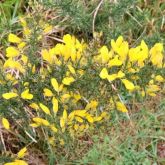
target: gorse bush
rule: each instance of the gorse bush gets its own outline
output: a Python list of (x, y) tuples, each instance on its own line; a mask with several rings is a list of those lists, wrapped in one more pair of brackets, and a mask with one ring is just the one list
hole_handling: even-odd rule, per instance
[[(8, 44), (5, 53), (0, 62), (0, 83), (1, 87), (0, 92), (0, 103), (2, 123), (7, 130), (15, 136), (19, 131), (20, 137), (19, 137), (22, 149), (16, 154), (12, 155), (13, 164), (28, 164), (22, 160), (28, 150), (33, 143), (39, 143), (46, 148), (45, 155), (49, 152), (55, 155), (72, 141), (84, 136), (89, 132), (101, 127), (107, 122), (110, 123), (111, 115), (118, 112), (114, 110), (122, 111), (129, 119), (129, 111), (131, 111), (131, 103), (134, 98), (139, 102), (148, 97), (155, 97), (161, 90), (163, 86), (165, 73), (165, 63), (164, 52), (162, 43), (157, 43), (150, 48), (146, 45), (145, 41), (141, 41), (140, 45), (130, 48), (128, 42), (124, 40), (121, 35), (115, 40), (112, 39), (109, 45), (98, 46), (96, 39), (88, 44), (81, 40), (81, 41), (71, 35), (67, 34), (58, 42), (47, 41), (46, 39), (54, 28), (50, 25), (46, 24), (42, 21), (39, 21), (39, 25), (34, 29), (29, 27), (28, 21), (21, 17), (20, 21), (23, 29), (19, 36), (12, 33), (8, 34)], [(96, 33), (95, 39), (100, 36)]]

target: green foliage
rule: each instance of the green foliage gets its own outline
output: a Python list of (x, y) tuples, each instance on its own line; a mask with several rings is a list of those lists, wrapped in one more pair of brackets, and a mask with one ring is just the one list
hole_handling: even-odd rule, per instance
[[(11, 127), (10, 131), (2, 129), (2, 135), (1, 142), (4, 136), (5, 145), (0, 144), (0, 163), (8, 162), (13, 160), (21, 147), (27, 146), (29, 155), (24, 159), (30, 162), (30, 156), (43, 157), (44, 161), (52, 165), (57, 164), (90, 164), (107, 165), (111, 164), (122, 165), (141, 164), (148, 165), (163, 162), (158, 153), (158, 145), (165, 142), (165, 138), (164, 129), (163, 125), (165, 121), (164, 114), (165, 106), (165, 102), (161, 97), (159, 100), (160, 94), (164, 95), (164, 82), (157, 84), (163, 89), (157, 97), (152, 98), (147, 96), (144, 100), (141, 92), (146, 92), (147, 85), (151, 83), (156, 75), (161, 75), (165, 78), (165, 68), (160, 68), (154, 69), (152, 62), (147, 62), (145, 66), (140, 69), (138, 73), (129, 73), (129, 68), (122, 67), (122, 71), (126, 73), (126, 77), (136, 85), (140, 85), (141, 91), (134, 93), (128, 92), (122, 82), (118, 79), (112, 84), (106, 80), (101, 80), (99, 74), (104, 66), (107, 67), (107, 64), (94, 63), (92, 59), (98, 55), (100, 50), (101, 45), (106, 44), (109, 52), (111, 38), (116, 38), (121, 34), (129, 43), (130, 47), (134, 47), (138, 45), (143, 38), (150, 47), (157, 42), (165, 43), (165, 21), (164, 15), (165, 4), (158, 0), (149, 1), (139, 0), (104, 0), (97, 13), (94, 26), (95, 32), (103, 32), (103, 36), (97, 33), (93, 37), (92, 25), (95, 11), (101, 0), (33, 0), (29, 1), (17, 0), (6, 0), (0, 4), (0, 45), (2, 46), (0, 54), (0, 93), (0, 118), (5, 117), (9, 120)], [(65, 133), (61, 131), (60, 121), (63, 116), (64, 109), (67, 107), (68, 116), (72, 110), (79, 108), (84, 108), (90, 100), (99, 100), (99, 106), (96, 115), (98, 115), (105, 111), (110, 115), (104, 116), (106, 121), (98, 123), (94, 126), (90, 123), (88, 123), (91, 128), (81, 135), (73, 138), (68, 132), (67, 127)], [(88, 57), (85, 66), (79, 66), (80, 62), (64, 61), (57, 53), (57, 59), (61, 60), (62, 65), (49, 65), (49, 61), (43, 59), (41, 51), (44, 49), (51, 50), (58, 43), (64, 43), (61, 39), (64, 33), (74, 34), (78, 38), (83, 38), (89, 43), (88, 47), (83, 56)], [(19, 57), (14, 57), (13, 59), (20, 62), (25, 69), (29, 71), (25, 73), (18, 72), (21, 78), (9, 81), (6, 72), (4, 74), (3, 64), (8, 59), (5, 55), (5, 49), (8, 45), (13, 46), (21, 52)], [(69, 73), (67, 64), (72, 64), (77, 74), (72, 76), (77, 80), (73, 84), (65, 87), (64, 92), (60, 94), (54, 90), (50, 80), (55, 77), (61, 86), (63, 78)], [(36, 111), (30, 107), (31, 100), (21, 98), (21, 93), (29, 88), (34, 97), (33, 102), (39, 104), (41, 102), (47, 105), (53, 115), (49, 116), (40, 110)], [(47, 127), (41, 125), (38, 129), (30, 126), (36, 116), (41, 117), (57, 126), (58, 134), (53, 132)], [(43, 91), (44, 87), (50, 89), (59, 102), (59, 110), (57, 116), (53, 114), (52, 103), (49, 97), (45, 96)], [(16, 34), (26, 43), (25, 48), (19, 49), (17, 43), (7, 43), (7, 35), (12, 32)], [(82, 97), (76, 104), (72, 98), (63, 105), (62, 96), (66, 92), (73, 94), (80, 90)], [(116, 105), (112, 104), (116, 99), (115, 95), (119, 97), (127, 107), (129, 113), (122, 114), (116, 111)], [(23, 31), (18, 18), (21, 15), (25, 16), (28, 27), (22, 27), (30, 29), (30, 36)], [(2, 98), (2, 94), (12, 91), (17, 91), (19, 96), (10, 100), (6, 100)], [(44, 33), (46, 23), (50, 28), (53, 24), (55, 31)], [(109, 74), (118, 72), (120, 67), (108, 68)], [(23, 55), (27, 56), (28, 63), (20, 61)], [(86, 73), (79, 77), (78, 69), (82, 70)], [(115, 91), (112, 87), (113, 84), (120, 88)], [(135, 80), (131, 76), (139, 76), (139, 79)], [(163, 100), (159, 106), (156, 106), (160, 100)], [(35, 72), (31, 71), (35, 64)], [(4, 150), (6, 144), (7, 148), (7, 153)], [(88, 122), (84, 117), (84, 123)], [(27, 86), (23, 83), (29, 82)], [(29, 9), (26, 12), (25, 6)], [(63, 53), (69, 51), (66, 49)], [(5, 71), (11, 71), (10, 68)]]
[[(138, 44), (141, 39), (145, 39), (150, 46), (156, 42), (164, 42), (164, 25), (165, 23), (163, 13), (165, 6), (161, 1), (156, 1), (148, 2), (150, 1), (128, 0), (121, 0), (113, 1), (105, 0), (100, 7), (96, 15), (95, 26), (95, 31), (98, 32), (102, 31), (104, 35), (103, 41), (107, 43), (113, 38), (115, 38), (121, 34), (127, 39), (134, 45)], [(91, 1), (69, 0), (60, 1), (56, 0), (52, 5), (52, 0), (48, 0), (43, 2), (39, 1), (46, 9), (50, 9), (54, 12), (58, 14), (60, 18), (66, 20), (61, 23), (61, 27), (62, 26), (66, 27), (66, 31), (72, 34), (77, 34), (77, 36), (83, 35), (84, 38), (89, 39), (92, 35), (92, 22), (94, 18), (94, 13), (100, 1), (95, 1), (89, 0)]]
[[(126, 164), (127, 165), (137, 164), (142, 164), (149, 165), (152, 163), (158, 163), (163, 164), (163, 159), (158, 158), (158, 144), (165, 140), (164, 138), (165, 134), (162, 128), (162, 122), (164, 121), (163, 116), (164, 107), (160, 108), (158, 105), (155, 110), (149, 111), (149, 109), (142, 109), (136, 113), (132, 114), (131, 118), (133, 125), (129, 127), (130, 122), (120, 119), (120, 121), (116, 120), (113, 121), (113, 127), (109, 131), (105, 133), (100, 130), (99, 136), (94, 136), (93, 138), (94, 144), (90, 150), (85, 154), (83, 158), (76, 162), (80, 164), (94, 164), (98, 165), (101, 164), (105, 165), (109, 165), (113, 164), (120, 165)], [(160, 107), (164, 102), (162, 101)], [(121, 122), (122, 124), (124, 126), (121, 126)]]
[(0, 44), (4, 43), (5, 42), (5, 38), (8, 33), (12, 31), (15, 32), (17, 32), (20, 28), (18, 24), (17, 25), (18, 20), (18, 16), (22, 14), (23, 14), (23, 6), (25, 3), (25, 1), (21, 0), (7, 0), (0, 2), (0, 35), (1, 33), (0, 40)]

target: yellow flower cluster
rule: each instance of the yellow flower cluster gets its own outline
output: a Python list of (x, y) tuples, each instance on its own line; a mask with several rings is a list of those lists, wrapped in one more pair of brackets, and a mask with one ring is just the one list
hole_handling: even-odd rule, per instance
[[(163, 45), (157, 42), (150, 50), (143, 40), (138, 47), (129, 48), (129, 44), (121, 36), (116, 40), (111, 40), (110, 49), (105, 45), (98, 49), (97, 53), (91, 54), (91, 47), (83, 42), (68, 34), (64, 35), (61, 43), (56, 44), (54, 47), (46, 48), (39, 48), (33, 58), (35, 61), (31, 61), (28, 52), (30, 45), (26, 42), (27, 36), (31, 34), (26, 22), (22, 18), (21, 22), (24, 30), (25, 37), (21, 38), (13, 34), (9, 34), (8, 40), (12, 45), (6, 48), (5, 62), (0, 62), (0, 66), (3, 72), (3, 77), (0, 82), (3, 87), (1, 95), (5, 104), (10, 101), (15, 101), (22, 106), (21, 111), (26, 110), (26, 113), (29, 113), (29, 122), (24, 121), (30, 128), (37, 131), (41, 128), (49, 132), (50, 139), (55, 138), (60, 144), (64, 145), (65, 141), (61, 138), (67, 133), (72, 137), (80, 136), (89, 130), (94, 128), (97, 123), (102, 124), (109, 119), (112, 108), (128, 114), (127, 103), (131, 102), (124, 96), (128, 94), (132, 96), (138, 95), (141, 97), (155, 96), (161, 89), (163, 83), (165, 82), (164, 77), (165, 59), (163, 53)], [(8, 130), (12, 129), (9, 122), (5, 117), (1, 119), (3, 126)], [(46, 25), (44, 32), (45, 33), (53, 28)], [(12, 108), (6, 107), (7, 112)], [(20, 160), (14, 160), (18, 164)], [(50, 144), (53, 144), (52, 139)]]
[[(116, 41), (112, 40), (111, 41), (111, 48), (110, 52), (106, 46), (101, 47), (99, 53), (100, 54), (95, 57), (95, 61), (105, 67), (101, 70), (100, 75), (101, 79), (107, 79), (111, 84), (116, 82), (113, 81), (118, 79), (122, 80), (121, 81), (129, 92), (132, 92), (136, 90), (141, 92), (142, 96), (146, 95), (147, 94), (151, 96), (156, 96), (156, 92), (160, 91), (160, 83), (164, 83), (164, 77), (163, 79), (165, 65), (163, 57), (163, 44), (159, 43), (156, 43), (149, 51), (149, 49), (145, 42), (142, 40), (140, 45), (134, 48), (129, 48), (129, 46), (127, 42), (123, 40), (123, 36), (120, 36)], [(147, 74), (149, 74), (149, 79), (148, 84), (144, 83), (141, 82), (146, 79)], [(149, 73), (144, 72), (141, 76), (142, 71), (146, 69), (147, 67), (150, 68)], [(159, 71), (162, 75), (159, 74), (155, 75), (156, 71)], [(112, 73), (108, 74), (108, 69)], [(117, 69), (114, 71), (115, 67)]]

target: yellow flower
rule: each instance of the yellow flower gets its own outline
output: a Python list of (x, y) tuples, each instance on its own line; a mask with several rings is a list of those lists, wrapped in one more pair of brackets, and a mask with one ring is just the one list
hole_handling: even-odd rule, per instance
[(16, 160), (15, 161), (8, 163), (3, 164), (5, 165), (28, 165), (25, 161), (21, 160)]
[(51, 125), (49, 126), (51, 130), (55, 133), (59, 130), (53, 125)]
[(22, 60), (24, 64), (27, 64), (28, 60), (28, 57), (26, 55), (22, 55), (21, 57), (21, 61)]
[(121, 45), (118, 49), (117, 52), (119, 55), (119, 59), (124, 62), (126, 60), (129, 49), (129, 47), (128, 42), (124, 41), (124, 43), (123, 41)]
[(70, 44), (70, 45), (74, 44), (75, 41), (74, 40), (70, 34), (67, 34), (63, 36), (63, 40), (65, 44)]
[(122, 79), (121, 81), (123, 82), (126, 88), (127, 89), (131, 91), (134, 90), (135, 87), (133, 83), (126, 79)]
[(50, 89), (46, 88), (43, 89), (44, 93), (44, 96), (48, 97), (52, 97), (53, 95), (52, 91)]
[(19, 158), (23, 158), (25, 155), (27, 151), (27, 148), (26, 147), (22, 148), (17, 154), (18, 159)]
[(160, 75), (157, 75), (155, 78), (156, 81), (160, 82), (164, 82), (164, 78)]
[(97, 121), (98, 122), (102, 120), (103, 119), (102, 116), (97, 116), (99, 117), (94, 117), (94, 121)]
[(6, 74), (6, 80), (14, 81), (16, 79), (12, 76), (14, 75), (8, 74)]
[(29, 106), (34, 109), (37, 110), (39, 110), (39, 106), (35, 103), (31, 103)]
[(36, 123), (32, 123), (28, 125), (34, 128), (36, 128), (40, 126), (40, 124)]
[(104, 118), (108, 115), (107, 112), (102, 112), (101, 115), (102, 118)]
[(152, 78), (149, 82), (150, 86), (152, 84), (154, 84), (154, 80)]
[(75, 110), (73, 111), (74, 115), (76, 115), (81, 117), (85, 117), (86, 115), (87, 110)]
[(21, 98), (24, 99), (30, 100), (33, 99), (33, 95), (29, 93), (29, 89), (27, 89), (21, 93)]
[(142, 52), (143, 56), (141, 57), (143, 61), (144, 60), (147, 58), (148, 58), (149, 52), (148, 46), (146, 44), (144, 40), (142, 40), (141, 43), (140, 47), (141, 47), (143, 54)]
[(57, 80), (54, 78), (51, 79), (51, 84), (56, 92), (59, 92), (59, 86)]
[(15, 165), (28, 165), (29, 164), (22, 160), (15, 160), (15, 164), (16, 163)]
[(94, 122), (94, 118), (89, 114), (88, 115), (87, 113), (86, 118), (89, 123), (93, 123)]
[(158, 43), (153, 46), (155, 47), (152, 47), (150, 51), (151, 55), (151, 61), (153, 64), (154, 65), (158, 67), (162, 67), (163, 59), (163, 54), (162, 53), (163, 49), (163, 45), (164, 44)]
[(65, 85), (69, 85), (75, 81), (76, 80), (72, 77), (65, 77), (64, 79), (63, 77), (62, 83)]
[(80, 117), (76, 116), (75, 119), (77, 121), (81, 123), (83, 123), (83, 119)]
[(25, 82), (23, 85), (25, 86), (23, 87), (28, 87), (29, 86), (29, 82)]
[(63, 94), (61, 97), (61, 101), (64, 102), (68, 101), (69, 99), (70, 97), (71, 99), (71, 95), (69, 94)]
[(122, 78), (126, 75), (121, 71), (120, 70), (117, 74), (118, 79), (119, 78)]
[(74, 100), (75, 98), (75, 103), (79, 101), (81, 99), (81, 95), (79, 94), (75, 94), (77, 93), (73, 94)]
[(123, 41), (123, 37), (121, 36), (119, 36), (117, 40), (116, 39), (116, 43), (113, 38), (111, 41), (111, 45), (112, 49), (116, 52), (118, 51), (118, 49), (122, 43)]
[(40, 108), (42, 109), (45, 114), (51, 115), (50, 112), (49, 108), (43, 104), (41, 103), (39, 103)]
[(99, 76), (103, 79), (109, 78), (108, 77), (108, 72), (106, 68), (103, 68), (101, 71)]
[(39, 125), (50, 126), (50, 123), (46, 120), (42, 118), (38, 117), (34, 117), (36, 118), (33, 118), (33, 121), (37, 123)]
[(121, 66), (122, 65), (122, 61), (117, 58), (119, 57), (115, 56), (112, 60), (109, 61), (108, 66), (110, 67), (117, 66)]
[(65, 109), (63, 112), (63, 119), (66, 120), (67, 120), (67, 111)]
[(149, 94), (151, 96), (156, 96), (156, 94), (154, 94), (160, 90), (160, 87), (158, 85), (150, 84), (147, 86), (146, 93)]
[(4, 99), (8, 99), (7, 100), (18, 96), (18, 94), (13, 92), (8, 92), (10, 93), (6, 93), (2, 94), (2, 96)]
[(61, 116), (60, 121), (60, 128), (61, 126), (63, 133), (65, 130), (65, 122), (63, 118)]
[(2, 118), (2, 123), (5, 129), (9, 130), (10, 129), (10, 125), (9, 121), (5, 118)]
[(20, 42), (22, 43), (18, 44), (18, 48), (21, 49), (23, 49), (26, 45), (26, 43), (24, 42)]
[(65, 110), (64, 109), (62, 117), (60, 119), (60, 127), (62, 128), (62, 132), (66, 131), (65, 130), (65, 126), (67, 121), (67, 111)]
[(36, 72), (36, 67), (37, 66), (33, 65), (31, 70), (33, 74)]
[(116, 106), (117, 110), (121, 111), (122, 112), (128, 112), (128, 111), (125, 105), (122, 103), (118, 101), (117, 103), (116, 101)]
[(68, 68), (71, 73), (74, 74), (76, 73), (74, 67), (73, 69), (72, 65), (68, 65)]
[(3, 67), (6, 69), (7, 68), (11, 68), (19, 70), (22, 74), (23, 72), (24, 74), (25, 70), (22, 66), (18, 61), (14, 61), (12, 58), (8, 58), (10, 59), (6, 60)]
[(98, 102), (94, 100), (93, 100), (87, 104), (85, 108), (85, 110), (87, 110), (92, 109), (92, 110), (97, 108), (98, 104)]
[(129, 59), (131, 62), (135, 62), (139, 60), (140, 56), (139, 52), (141, 52), (141, 48), (139, 45), (138, 47), (132, 48), (129, 50)]
[[(119, 56), (119, 58), (122, 62), (126, 60), (129, 49), (128, 43), (125, 41), (124, 41), (122, 36), (119, 36), (117, 40), (116, 39), (116, 43), (114, 40), (111, 40), (111, 46), (115, 53), (116, 52)], [(110, 66), (111, 68), (111, 64), (109, 64)]]
[(41, 51), (42, 58), (46, 61), (51, 64), (53, 63), (53, 59), (48, 50), (44, 49)]
[(79, 127), (79, 125), (78, 124), (74, 124), (74, 129), (77, 131)]
[(52, 99), (53, 109), (54, 113), (57, 113), (58, 109), (58, 101), (54, 96)]
[(10, 46), (6, 49), (6, 56), (9, 57), (15, 57), (20, 55), (20, 52), (15, 48), (16, 47)]
[(112, 75), (108, 75), (107, 79), (110, 81), (113, 81), (118, 78), (117, 75), (118, 74), (110, 74)]
[(107, 50), (109, 49), (105, 46), (101, 47), (102, 48), (98, 51), (100, 51), (100, 55), (99, 55), (101, 58), (101, 60), (103, 64), (107, 63), (110, 58), (112, 57), (112, 53)]
[(121, 71), (120, 71), (116, 74), (114, 74), (108, 75), (107, 79), (110, 81), (113, 81), (118, 78), (122, 78), (126, 75)]
[(21, 39), (14, 34), (10, 33), (8, 36), (8, 41), (14, 43), (20, 43), (21, 41)]

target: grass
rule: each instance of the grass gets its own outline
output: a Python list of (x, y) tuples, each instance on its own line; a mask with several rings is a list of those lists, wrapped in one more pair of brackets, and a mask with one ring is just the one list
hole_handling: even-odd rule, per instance
[(24, 13), (23, 7), (25, 3), (21, 0), (5, 0), (7, 1), (2, 1), (0, 4), (0, 34), (1, 32), (0, 41), (0, 45), (5, 44), (5, 40), (7, 35), (11, 32), (18, 32), (20, 30), (20, 26), (18, 26), (18, 16)]
[[(165, 138), (165, 134), (163, 124), (165, 120), (164, 115), (165, 105), (164, 107), (165, 102), (163, 101), (153, 109), (153, 107), (146, 107), (141, 108), (130, 116), (132, 123), (128, 121), (120, 119), (121, 120), (115, 119), (109, 122), (113, 124), (108, 128), (109, 130), (105, 132), (99, 131), (97, 135), (93, 137), (93, 145), (85, 155), (85, 156), (76, 163), (81, 164), (91, 164), (100, 165), (98, 164), (107, 165), (113, 164), (118, 165), (125, 165), (142, 164), (146, 165), (155, 164), (165, 164), (165, 159), (163, 158), (161, 159), (158, 154), (158, 144), (164, 142)], [(154, 104), (150, 102), (149, 104)]]

